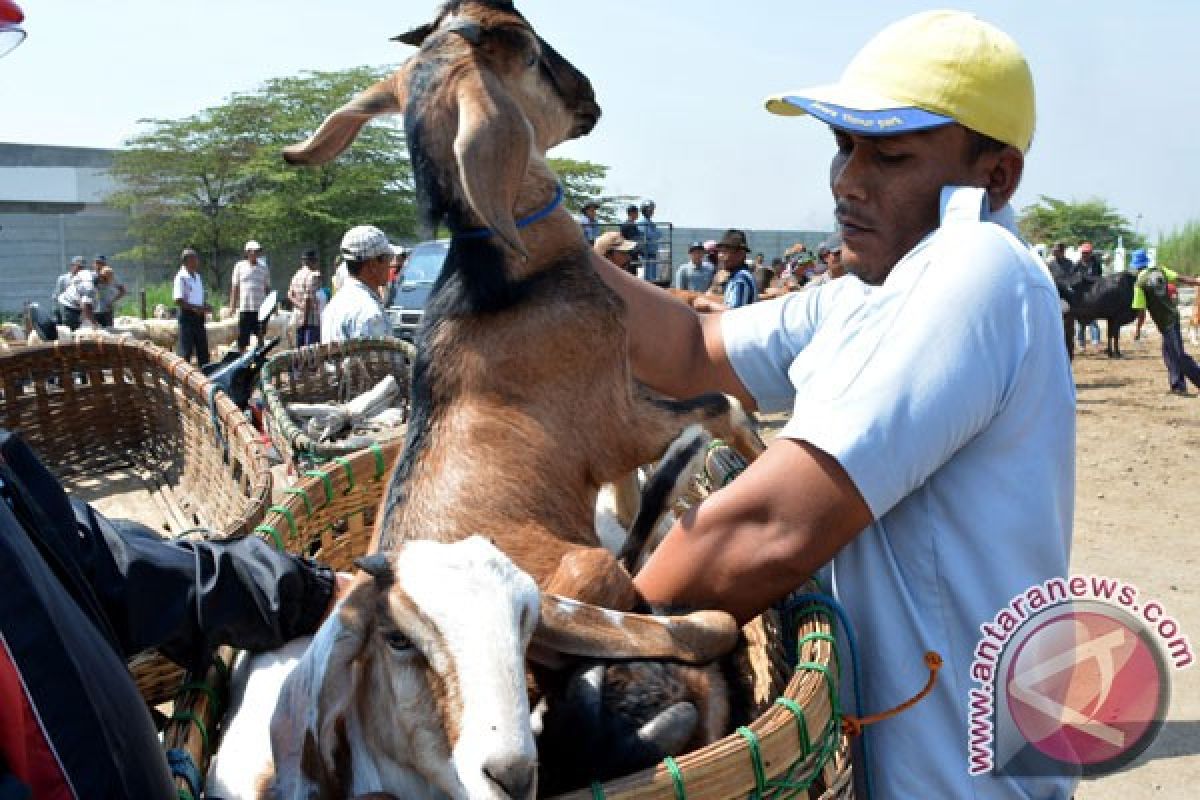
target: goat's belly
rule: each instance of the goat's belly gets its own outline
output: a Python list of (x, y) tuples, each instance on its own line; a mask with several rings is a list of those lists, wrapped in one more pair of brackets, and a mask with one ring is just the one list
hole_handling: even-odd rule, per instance
[(256, 654), (242, 653), (232, 671), (230, 683), (231, 704), (226, 728), (208, 774), (206, 796), (212, 800), (253, 800), (257, 798), (260, 780), (273, 764), (270, 726), (282, 686), (308, 648), (312, 637), (301, 637), (276, 650)]

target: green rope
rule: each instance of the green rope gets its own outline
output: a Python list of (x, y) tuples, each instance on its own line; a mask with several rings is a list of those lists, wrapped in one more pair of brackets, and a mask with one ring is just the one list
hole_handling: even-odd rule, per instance
[(230, 666), (224, 662), (215, 651), (211, 661), (211, 665), (220, 675), (221, 680), (226, 683), (230, 680)]
[(290, 510), (283, 506), (273, 505), (268, 507), (268, 512), (275, 512), (285, 517), (288, 522), (291, 533), (293, 539), (297, 534), (297, 528), (294, 516)]
[(189, 790), (182, 788), (177, 788), (177, 794), (178, 800), (196, 800), (192, 794)]
[(332, 481), (328, 473), (320, 470), (310, 470), (303, 473), (307, 477), (312, 477), (319, 478), (322, 482), (324, 486), (326, 497), (325, 505), (333, 503), (333, 492)]
[(189, 692), (198, 692), (207, 696), (209, 701), (210, 711), (215, 717), (220, 716), (219, 712), (220, 706), (217, 693), (212, 687), (205, 683), (201, 682), (191, 682), (181, 685), (177, 691), (177, 695)]
[(797, 723), (799, 743), (801, 750), (801, 758), (806, 758), (812, 753), (812, 745), (805, 715), (800, 706), (793, 699), (786, 697), (776, 698), (775, 704), (785, 708), (792, 713)]
[(188, 711), (176, 711), (171, 718), (173, 721), (186, 722), (191, 722), (199, 731), (202, 737), (203, 751), (206, 755), (209, 751), (209, 735), (206, 727), (199, 717), (195, 713)]
[(382, 446), (376, 441), (369, 448), (374, 455), (376, 467), (376, 479), (382, 478), (386, 471), (386, 462)]
[(749, 727), (741, 726), (736, 731), (748, 744), (752, 768), (755, 776), (755, 790), (753, 796), (757, 800), (763, 797), (763, 793), (766, 787), (766, 778), (761, 756), (760, 744), (757, 736)]
[(593, 782), (590, 787), (593, 800), (605, 800), (605, 794), (601, 785), (597, 782)]
[(346, 492), (352, 491), (355, 485), (353, 470), (349, 461), (343, 456), (338, 456), (331, 459), (336, 463), (342, 466), (345, 472), (348, 484)]
[(308, 516), (312, 515), (314, 511), (311, 501), (306, 490), (296, 487), (284, 489), (286, 494), (295, 495), (301, 497), (304, 503)]
[(687, 797), (682, 772), (674, 758), (668, 756), (664, 758), (664, 765), (672, 779), (676, 800), (687, 800)]
[(835, 637), (831, 634), (820, 631), (813, 631), (801, 637), (798, 641), (797, 655), (800, 649), (806, 642), (813, 641), (824, 641), (830, 644), (831, 648), (831, 654), (835, 668), (840, 672), (840, 656)]
[(271, 536), (277, 549), (281, 552), (285, 551), (284, 541), (278, 531), (272, 526), (264, 524), (260, 524), (254, 528), (254, 532), (266, 533)]

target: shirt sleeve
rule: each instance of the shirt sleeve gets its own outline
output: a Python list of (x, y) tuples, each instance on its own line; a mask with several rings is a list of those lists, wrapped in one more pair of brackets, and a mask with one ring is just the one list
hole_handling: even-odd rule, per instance
[(1037, 281), (1016, 252), (1020, 245), (992, 225), (970, 225), (943, 243), (923, 262), (905, 264), (907, 291), (882, 291), (872, 294), (862, 308), (840, 318), (842, 325), (828, 335), (822, 330), (793, 365), (791, 376), (798, 391), (792, 417), (780, 435), (809, 442), (836, 459), (849, 475), (877, 519), (920, 486), (996, 416), (1011, 391), (1039, 324), (1042, 336), (1054, 335), (1047, 320), (1057, 322), (1058, 299), (1048, 281)]
[(183, 276), (178, 273), (175, 277), (173, 285), (173, 300), (178, 301), (186, 299), (186, 294)]
[(796, 391), (788, 376), (789, 367), (798, 354), (810, 341), (816, 328), (822, 304), (822, 291), (797, 293), (722, 313), (720, 318), (722, 341), (727, 356), (739, 379), (753, 398), (761, 411), (776, 411), (791, 408)]
[(1146, 310), (1146, 299), (1144, 289), (1140, 280), (1135, 282), (1131, 307), (1134, 310)]

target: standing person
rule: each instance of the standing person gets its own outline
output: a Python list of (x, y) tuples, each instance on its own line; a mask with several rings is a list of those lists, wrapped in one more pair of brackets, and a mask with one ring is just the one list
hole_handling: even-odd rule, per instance
[(1010, 201), (1018, 187), (1035, 125), (1034, 86), (1028, 65), (1013, 39), (963, 12), (926, 12), (886, 27), (858, 52), (837, 83), (775, 96), (766, 105), (775, 114), (812, 116), (830, 127), (835, 148), (828, 175), (847, 276), (822, 287), (705, 318), (593, 258), (593, 266), (626, 302), (632, 370), (639, 380), (673, 398), (722, 390), (752, 409), (793, 410), (789, 421), (762, 456), (723, 489), (679, 519), (634, 581), (649, 604), (724, 609), (746, 622), (817, 574), (840, 603), (861, 655), (859, 690), (842, 661), (843, 706), (873, 713), (896, 707), (927, 681), (926, 652), (937, 651), (945, 662), (928, 697), (863, 733), (871, 758), (856, 765), (856, 780), (871, 782), (874, 798), (1070, 798), (1078, 775), (997, 771), (969, 774), (970, 692), (981, 627), (1031, 588), (1068, 573), (1073, 513), (1076, 411), (1073, 379), (1062, 348), (1059, 296), (1044, 266), (1019, 238)]
[(728, 273), (728, 278), (724, 288), (723, 303), (726, 308), (732, 309), (752, 304), (757, 300), (758, 292), (754, 276), (745, 260), (749, 250), (744, 232), (737, 229), (728, 229), (716, 246), (722, 269)]
[(585, 237), (589, 245), (593, 245), (601, 233), (601, 225), (597, 217), (599, 207), (599, 203), (592, 201), (588, 201), (582, 206), (580, 223)]
[(820, 282), (828, 282), (843, 277), (846, 273), (842, 260), (842, 238), (839, 232), (835, 232), (818, 247), (818, 257), (824, 268), (820, 276)]
[(706, 292), (713, 281), (714, 271), (713, 266), (705, 262), (704, 257), (705, 253), (704, 246), (700, 241), (694, 241), (688, 248), (688, 261), (679, 266), (676, 270), (672, 284), (674, 288), (700, 292)]
[(637, 243), (626, 239), (618, 232), (613, 231), (602, 234), (597, 239), (593, 246), (593, 251), (619, 268), (629, 274), (633, 274), (631, 266), (633, 255), (637, 248)]
[(238, 315), (237, 349), (243, 352), (248, 345), (252, 335), (261, 336), (262, 332), (258, 318), (259, 309), (270, 290), (270, 275), (268, 267), (261, 257), (262, 247), (256, 240), (248, 240), (244, 247), (244, 259), (237, 262), (234, 267), (231, 278), (230, 306)]
[(1053, 271), (1057, 271), (1065, 277), (1070, 278), (1078, 274), (1078, 267), (1077, 263), (1068, 258), (1065, 252), (1066, 246), (1064, 242), (1058, 241), (1052, 247), (1051, 253), (1048, 264)]
[(365, 338), (391, 337), (392, 333), (385, 310), (380, 300), (380, 289), (385, 285), (394, 254), (393, 248), (385, 233), (373, 226), (365, 225), (349, 229), (343, 237), (340, 250), (346, 269), (346, 277), (340, 289), (326, 307), (321, 317), (321, 342), (329, 342)]
[[(125, 286), (117, 281), (114, 269), (103, 260), (103, 265), (96, 270), (96, 296), (94, 314), (96, 321), (101, 327), (110, 328), (114, 325), (115, 306), (127, 293)], [(97, 264), (102, 263), (103, 257), (98, 257)]]
[(77, 330), (84, 324), (91, 326), (99, 326), (94, 313), (97, 299), (97, 274), (84, 266), (75, 272), (63, 293), (59, 296), (58, 301), (62, 311), (64, 324), (73, 331)]
[(81, 256), (75, 256), (71, 260), (67, 271), (58, 277), (51, 295), (51, 300), (55, 309), (54, 314), (57, 324), (61, 325), (65, 324), (62, 312), (63, 308), (59, 300), (60, 296), (64, 293), (76, 274), (84, 267), (85, 259)]
[(294, 312), (299, 315), (296, 345), (300, 347), (320, 343), (320, 313), (318, 293), (321, 287), (321, 276), (316, 249), (307, 249), (302, 255), (300, 267), (291, 280), (288, 291), (288, 297)]
[(201, 276), (199, 272), (199, 254), (194, 248), (184, 248), (181, 254), (181, 266), (175, 277), (173, 285), (173, 299), (179, 310), (178, 319), (178, 338), (176, 354), (185, 360), (190, 360), (194, 353), (197, 364), (201, 368), (209, 363), (210, 357), (206, 328), (206, 315), (213, 310), (205, 300), (205, 293)]
[(1171, 394), (1188, 397), (1187, 380), (1200, 389), (1200, 366), (1184, 349), (1181, 330), (1181, 319), (1176, 298), (1169, 288), (1172, 283), (1200, 288), (1200, 279), (1182, 275), (1161, 265), (1151, 265), (1148, 253), (1143, 249), (1135, 249), (1132, 255), (1130, 267), (1138, 271), (1131, 307), (1139, 312), (1136, 320), (1134, 337), (1139, 340), (1147, 311), (1160, 333), (1162, 340), (1162, 356), (1168, 372), (1168, 380)]
[[(1101, 261), (1094, 252), (1094, 247), (1091, 242), (1085, 241), (1079, 247), (1080, 257), (1077, 268), (1083, 280), (1090, 283), (1103, 276), (1103, 267)], [(1092, 345), (1099, 349), (1100, 341), (1100, 332), (1098, 321), (1093, 320), (1085, 326), (1080, 322), (1077, 337), (1078, 345), (1081, 351), (1085, 350), (1086, 338), (1086, 331), (1090, 331)]]
[(641, 204), (640, 209), (643, 219), (639, 224), (639, 228), (641, 243), (643, 275), (644, 279), (656, 284), (660, 283), (659, 274), (659, 246), (662, 235), (653, 218), (656, 208), (654, 201), (648, 199)]
[(626, 207), (627, 220), (619, 227), (619, 232), (624, 239), (635, 243), (636, 247), (633, 253), (634, 262), (631, 271), (636, 274), (637, 260), (642, 253), (642, 230), (638, 223), (639, 211), (636, 205), (632, 204)]

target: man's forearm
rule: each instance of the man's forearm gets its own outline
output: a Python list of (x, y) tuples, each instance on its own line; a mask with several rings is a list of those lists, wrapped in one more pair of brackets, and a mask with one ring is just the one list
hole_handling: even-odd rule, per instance
[(855, 486), (836, 460), (806, 442), (776, 440), (744, 474), (683, 517), (675, 526), (634, 581), (643, 597), (652, 604), (726, 610), (744, 623), (792, 591), (872, 522), (872, 514)]
[(687, 397), (710, 391), (720, 391), (735, 395), (748, 408), (754, 408), (753, 400), (737, 378), (725, 355), (720, 335), (720, 320), (714, 316), (703, 317), (659, 288), (625, 272), (600, 256), (592, 254), (592, 263), (604, 281), (621, 296), (626, 305), (629, 340), (628, 344), (635, 377), (653, 389), (673, 397)]

